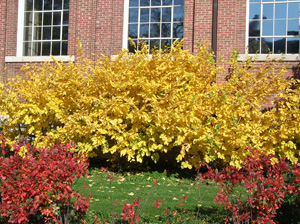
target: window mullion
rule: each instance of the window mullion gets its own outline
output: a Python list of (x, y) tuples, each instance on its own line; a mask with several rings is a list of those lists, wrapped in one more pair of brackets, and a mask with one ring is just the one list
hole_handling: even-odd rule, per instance
[(139, 6), (138, 15), (138, 20), (137, 24), (138, 22), (137, 29), (138, 27), (137, 34), (137, 47), (136, 45), (138, 51), (139, 49), (140, 43), (139, 45), (140, 39), (140, 24), (141, 26), (140, 21), (141, 9)]

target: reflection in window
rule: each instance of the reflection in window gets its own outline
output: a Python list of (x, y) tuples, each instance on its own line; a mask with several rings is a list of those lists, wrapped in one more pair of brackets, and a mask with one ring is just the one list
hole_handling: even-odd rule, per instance
[[(180, 39), (183, 38), (183, 31), (184, 9), (184, 0), (129, 0), (129, 13), (128, 36), (133, 40), (139, 50), (139, 43), (140, 39), (145, 42), (149, 44), (149, 52), (150, 54), (152, 49), (163, 49), (171, 46), (171, 43), (178, 38)], [(130, 52), (134, 52), (134, 48), (130, 40), (128, 40), (128, 48)]]
[(24, 21), (23, 44), (23, 56), (38, 56), (61, 55), (67, 55), (68, 28), (69, 18), (69, 0), (25, 0), (24, 11)]
[(292, 54), (299, 53), (299, 16), (300, 0), (249, 0), (249, 12), (248, 35), (248, 49), (249, 53), (267, 54), (270, 52), (274, 54)]

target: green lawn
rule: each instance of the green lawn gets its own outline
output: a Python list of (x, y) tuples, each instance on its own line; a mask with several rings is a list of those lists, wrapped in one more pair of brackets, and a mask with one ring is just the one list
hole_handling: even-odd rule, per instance
[[(114, 178), (110, 181), (107, 174), (101, 170), (97, 169), (92, 169), (88, 177), (82, 178), (77, 181), (73, 187), (77, 190), (82, 190), (85, 182), (87, 188), (84, 192), (84, 194), (92, 193), (92, 197), (88, 214), (86, 219), (90, 224), (96, 214), (102, 220), (106, 220), (111, 224), (112, 216), (112, 208), (114, 209), (115, 219), (115, 223), (124, 223), (120, 215), (123, 206), (125, 202), (131, 204), (135, 199), (140, 198), (140, 207), (138, 213), (140, 219), (140, 223), (196, 223), (224, 223), (223, 218), (226, 214), (222, 208), (212, 201), (219, 187), (212, 185), (200, 185), (192, 178), (181, 178), (176, 174), (168, 175), (164, 173), (154, 172), (148, 172), (133, 174), (129, 173), (117, 174), (110, 173)], [(154, 208), (154, 203), (159, 200), (162, 202), (159, 209)], [(163, 214), (166, 209), (169, 209), (168, 215)], [(158, 186), (154, 182), (154, 178), (159, 184)], [(184, 195), (188, 198), (183, 199)], [(198, 217), (196, 222), (197, 212)]]

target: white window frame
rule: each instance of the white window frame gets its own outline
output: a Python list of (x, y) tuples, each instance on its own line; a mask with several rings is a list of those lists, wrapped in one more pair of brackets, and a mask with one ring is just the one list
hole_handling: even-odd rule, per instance
[[(52, 61), (51, 55), (47, 56), (23, 56), (23, 49), (24, 21), (25, 13), (24, 15), (25, 5), (25, 1), (27, 0), (18, 0), (18, 15), (17, 36), (17, 41), (16, 56), (6, 56), (5, 58), (5, 62), (35, 62)], [(67, 55), (65, 56), (54, 56), (55, 60), (68, 61), (74, 61), (76, 57), (68, 55)]]
[[(124, 0), (124, 8), (123, 25), (123, 33), (122, 44), (122, 48), (128, 49), (128, 39), (129, 21), (129, 6), (130, 0)], [(177, 38), (174, 38), (173, 36), (173, 32), (171, 29), (171, 35), (170, 37), (160, 38), (162, 37), (152, 38), (148, 37), (148, 39), (157, 39), (161, 40), (166, 39), (171, 39), (171, 43), (172, 45), (172, 40)], [(173, 7), (168, 6), (170, 7), (172, 11), (172, 15), (173, 15), (174, 5), (171, 6)], [(173, 28), (173, 20), (172, 18), (170, 22), (171, 24), (171, 28)], [(140, 22), (138, 22), (138, 29), (139, 31), (139, 26)], [(158, 8), (162, 8), (161, 6), (157, 6), (157, 7)], [(140, 17), (138, 17), (138, 20), (140, 20)], [(184, 10), (185, 8), (185, 3), (184, 5)], [(156, 9), (156, 5), (155, 7), (152, 7)], [(184, 20), (183, 22), (183, 27), (184, 25)], [(149, 8), (150, 7), (147, 7), (144, 8)], [(149, 45), (151, 44), (149, 43), (148, 43)], [(150, 32), (149, 35), (150, 37)], [(184, 32), (184, 29), (183, 30)]]
[[(248, 53), (249, 37), (249, 24), (250, 4), (250, 0), (247, 0), (246, 20), (246, 30), (245, 41), (246, 45), (245, 46), (245, 50), (246, 54), (242, 54), (239, 56), (239, 60), (244, 60), (248, 57), (251, 56), (255, 56), (256, 60), (259, 61), (265, 61), (267, 58), (268, 55), (268, 59), (282, 59), (285, 61), (299, 61), (300, 59), (300, 51), (299, 49), (299, 53), (289, 54), (270, 54), (270, 55), (263, 53), (256, 54)], [(273, 1), (275, 2), (270, 2), (270, 4), (281, 3), (292, 3), (296, 1)], [(262, 22), (260, 22), (260, 30), (262, 33)], [(261, 14), (262, 16), (263, 8), (263, 7), (261, 7)], [(258, 38), (263, 38), (263, 36), (259, 36)], [(259, 4), (263, 5), (262, 2)], [(263, 3), (266, 4), (268, 3)], [(276, 36), (271, 36), (274, 37)]]

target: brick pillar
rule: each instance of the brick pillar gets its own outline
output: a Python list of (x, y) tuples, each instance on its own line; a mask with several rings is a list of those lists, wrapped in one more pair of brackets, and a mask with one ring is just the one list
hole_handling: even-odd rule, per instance
[(185, 45), (185, 49), (196, 52), (197, 50), (197, 44), (201, 41), (208, 41), (209, 45), (211, 43), (212, 31), (212, 14), (213, 0), (185, 0), (185, 7), (184, 34), (184, 38), (186, 38)]
[(5, 65), (5, 61), (6, 43), (6, 28), (7, 20), (6, 22), (7, 16), (6, 10), (7, 4), (6, 0), (2, 0), (1, 2), (0, 0), (0, 69), (1, 81), (5, 81), (3, 79), (3, 72)]

